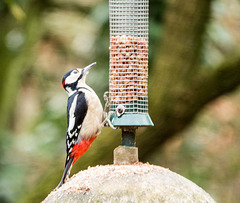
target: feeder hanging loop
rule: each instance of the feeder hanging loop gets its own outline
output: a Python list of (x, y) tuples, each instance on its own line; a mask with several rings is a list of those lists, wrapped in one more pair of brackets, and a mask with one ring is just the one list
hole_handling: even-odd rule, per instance
[(105, 103), (104, 110), (103, 111), (103, 115), (104, 119), (106, 119), (108, 114), (107, 111), (108, 113), (110, 105), (109, 102), (109, 97), (107, 96), (109, 93), (110, 92), (106, 91), (103, 96)]
[(109, 97), (106, 95), (110, 92), (106, 91), (103, 96), (105, 102), (105, 106), (103, 112), (103, 118), (102, 127), (106, 126), (110, 126), (111, 128), (115, 130), (116, 129), (112, 124), (110, 120), (111, 115), (115, 113), (113, 111), (109, 111)]

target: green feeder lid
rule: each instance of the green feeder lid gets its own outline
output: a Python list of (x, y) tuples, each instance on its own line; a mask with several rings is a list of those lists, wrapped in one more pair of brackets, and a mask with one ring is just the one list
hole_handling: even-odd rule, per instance
[(154, 126), (154, 125), (148, 113), (125, 113), (119, 117), (115, 114), (112, 114), (110, 118), (110, 120), (113, 126), (135, 126), (139, 127), (150, 126)]

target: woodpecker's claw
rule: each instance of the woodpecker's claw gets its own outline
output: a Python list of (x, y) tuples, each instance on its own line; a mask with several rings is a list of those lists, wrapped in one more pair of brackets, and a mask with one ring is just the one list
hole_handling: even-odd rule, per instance
[(109, 119), (107, 119), (107, 122), (110, 127), (115, 130), (118, 129), (114, 127)]
[(105, 119), (102, 123), (102, 127), (106, 126), (104, 125), (106, 124), (112, 128), (112, 129), (116, 130), (118, 128), (115, 128), (112, 124), (110, 120), (110, 118), (113, 113), (113, 112), (110, 111), (107, 115)]

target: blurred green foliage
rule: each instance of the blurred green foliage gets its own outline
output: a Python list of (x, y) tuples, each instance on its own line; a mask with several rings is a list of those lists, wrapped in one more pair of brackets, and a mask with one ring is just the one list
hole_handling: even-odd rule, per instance
[[(102, 0), (73, 0), (69, 1), (59, 0), (6, 0), (0, 2), (0, 16), (1, 20), (0, 33), (0, 145), (1, 152), (0, 159), (0, 202), (40, 202), (57, 185), (63, 170), (65, 154), (66, 104), (67, 96), (61, 87), (61, 79), (65, 72), (76, 67), (82, 67), (91, 62), (97, 61), (97, 66), (88, 77), (88, 83), (97, 93), (103, 103), (102, 95), (108, 88), (108, 48), (109, 44), (108, 25), (108, 1)], [(167, 167), (183, 175), (201, 186), (219, 202), (236, 202), (240, 198), (238, 193), (240, 182), (239, 167), (239, 127), (239, 90), (232, 95), (227, 96), (208, 107), (199, 115), (190, 128), (178, 133), (175, 137), (145, 156), (144, 160)], [(212, 69), (221, 63), (234, 51), (239, 49), (240, 39), (236, 25), (240, 15), (238, 11), (239, 3), (231, 1), (232, 10), (228, 11), (228, 0), (215, 0), (212, 5), (212, 17), (208, 24), (201, 54), (200, 64)], [(159, 54), (159, 49), (164, 31), (165, 1), (150, 0), (150, 44), (149, 53), (150, 81), (152, 71), (157, 68), (154, 63)], [(104, 164), (112, 162), (112, 156), (109, 152), (120, 143), (120, 136), (114, 137), (117, 133), (104, 128), (102, 134), (114, 134), (105, 140), (98, 138), (89, 151), (89, 156), (80, 160), (73, 169), (73, 173), (81, 169), (86, 169), (89, 163)], [(115, 143), (108, 147), (107, 143)], [(143, 139), (139, 135), (138, 140)], [(139, 134), (144, 131), (140, 129)]]

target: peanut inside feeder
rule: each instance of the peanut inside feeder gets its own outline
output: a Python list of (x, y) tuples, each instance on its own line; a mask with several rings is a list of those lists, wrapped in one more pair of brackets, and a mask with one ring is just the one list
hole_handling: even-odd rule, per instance
[(147, 41), (139, 37), (135, 37), (123, 35), (121, 36), (111, 37), (110, 44), (109, 48), (111, 53), (110, 62), (110, 101), (116, 104), (132, 103), (137, 101), (142, 100), (147, 97), (147, 87), (148, 65), (148, 48)]

